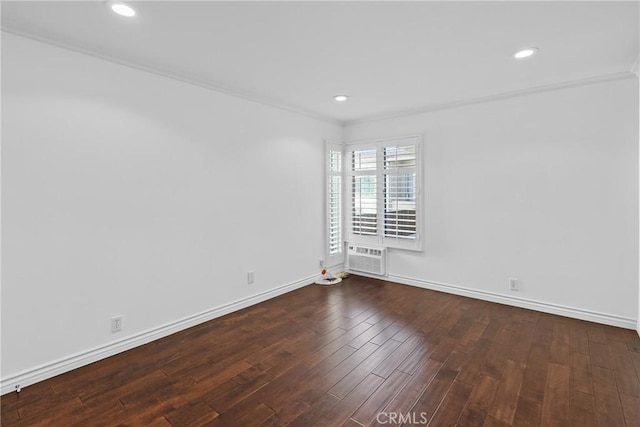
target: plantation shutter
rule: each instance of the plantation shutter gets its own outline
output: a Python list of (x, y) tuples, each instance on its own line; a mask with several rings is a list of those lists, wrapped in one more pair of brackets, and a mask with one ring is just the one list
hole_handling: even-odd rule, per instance
[(367, 235), (374, 236), (378, 234), (378, 203), (377, 170), (377, 149), (368, 149), (350, 150), (350, 169), (349, 173), (350, 177), (351, 193), (351, 233), (359, 235)]
[(402, 239), (415, 239), (417, 231), (416, 204), (416, 145), (403, 145), (387, 146), (383, 148), (384, 204), (384, 236)]
[(348, 242), (362, 244), (369, 244), (408, 250), (421, 250), (422, 244), (420, 237), (420, 166), (420, 136), (407, 137), (347, 144), (347, 165), (344, 177), (347, 181), (349, 212), (346, 218), (348, 222), (346, 229)]
[(328, 249), (329, 255), (334, 255), (341, 254), (343, 246), (342, 241), (342, 152), (335, 149), (329, 149), (328, 194)]

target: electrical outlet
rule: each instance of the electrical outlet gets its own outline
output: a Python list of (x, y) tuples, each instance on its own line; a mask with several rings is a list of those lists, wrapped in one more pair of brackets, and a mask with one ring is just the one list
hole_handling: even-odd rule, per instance
[(253, 284), (255, 280), (255, 275), (254, 271), (248, 271), (247, 276), (247, 283), (249, 284)]
[(518, 279), (514, 278), (509, 278), (509, 290), (512, 291), (518, 291), (519, 289), (518, 283)]
[(117, 316), (111, 318), (111, 332), (117, 332), (122, 330), (122, 324), (123, 316)]

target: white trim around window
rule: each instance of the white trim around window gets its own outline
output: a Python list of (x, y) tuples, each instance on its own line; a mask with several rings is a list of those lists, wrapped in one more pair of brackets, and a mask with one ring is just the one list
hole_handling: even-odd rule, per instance
[(420, 135), (347, 143), (343, 152), (344, 218), (344, 235), (349, 243), (374, 245), (406, 250), (421, 251), (423, 244), (422, 218), (423, 214), (421, 187), (422, 179), (422, 151)]
[(343, 144), (329, 141), (325, 141), (325, 192), (326, 196), (325, 209), (325, 258), (327, 267), (335, 266), (344, 263), (344, 148)]

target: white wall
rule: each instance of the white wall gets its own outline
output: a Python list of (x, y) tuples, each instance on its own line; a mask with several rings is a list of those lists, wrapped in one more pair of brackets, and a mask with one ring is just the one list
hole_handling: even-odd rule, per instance
[[(638, 313), (637, 318), (636, 331), (640, 337), (640, 279), (638, 285)], [(632, 68), (632, 72), (636, 74), (636, 79), (639, 77), (640, 55), (639, 55), (634, 64)], [(638, 85), (636, 89), (638, 94), (638, 101), (640, 104), (640, 85)], [(640, 252), (639, 254), (639, 273), (640, 271)], [(637, 144), (640, 146), (640, 137)], [(640, 122), (639, 125), (639, 136), (640, 134)], [(639, 183), (640, 181), (640, 170), (639, 172)], [(640, 211), (639, 213), (639, 224), (640, 222)], [(639, 192), (640, 190), (640, 184), (639, 186)], [(639, 239), (639, 245), (640, 243), (640, 237)], [(640, 163), (640, 157), (639, 160)]]
[[(346, 126), (344, 139), (340, 127), (3, 33), (2, 66), (2, 379), (14, 378), (48, 364), (286, 284), (303, 281), (317, 273), (317, 260), (323, 253), (323, 139), (350, 140), (423, 133), (425, 144), (425, 252), (390, 252), (391, 275), (470, 288), (482, 292), (508, 295), (507, 276), (522, 280), (517, 297), (630, 319), (638, 317), (638, 82), (631, 79), (568, 89), (396, 119)], [(124, 314), (124, 330), (117, 335), (109, 332), (109, 318)], [(256, 270), (256, 284), (246, 285), (246, 271)]]
[[(233, 97), (16, 36), (3, 34), (2, 59), (2, 226), (3, 230), (2, 337), (2, 379), (166, 324), (289, 283), (308, 280), (318, 274), (318, 260), (324, 253), (323, 217), (324, 138), (341, 140), (341, 127), (289, 112)], [(124, 331), (111, 334), (110, 317), (124, 314)], [(254, 269), (257, 283), (248, 286), (245, 273)]]
[[(577, 309), (577, 314), (602, 315), (613, 323), (634, 327), (638, 309), (638, 99), (637, 78), (620, 80), (541, 93), (400, 118), (350, 125), (345, 128), (346, 141), (422, 133), (424, 139), (425, 249), (422, 253), (391, 251), (389, 264), (391, 278), (407, 278), (416, 284), (464, 287), (490, 298), (501, 295), (541, 302), (544, 307), (562, 306)], [(508, 277), (519, 278), (521, 288), (519, 292), (508, 291)]]

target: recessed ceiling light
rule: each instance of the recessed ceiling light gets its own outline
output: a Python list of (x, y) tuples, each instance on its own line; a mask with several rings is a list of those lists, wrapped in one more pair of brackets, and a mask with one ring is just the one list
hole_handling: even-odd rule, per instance
[(124, 2), (118, 1), (108, 1), (106, 3), (107, 7), (117, 14), (123, 16), (128, 17), (132, 17), (136, 15), (136, 12), (134, 8), (128, 4)]
[(539, 49), (535, 47), (531, 47), (529, 48), (523, 49), (513, 54), (514, 58), (519, 59), (521, 59), (529, 57), (535, 54)]
[(349, 99), (349, 96), (345, 95), (335, 95), (334, 98), (335, 101), (340, 103), (345, 102)]

